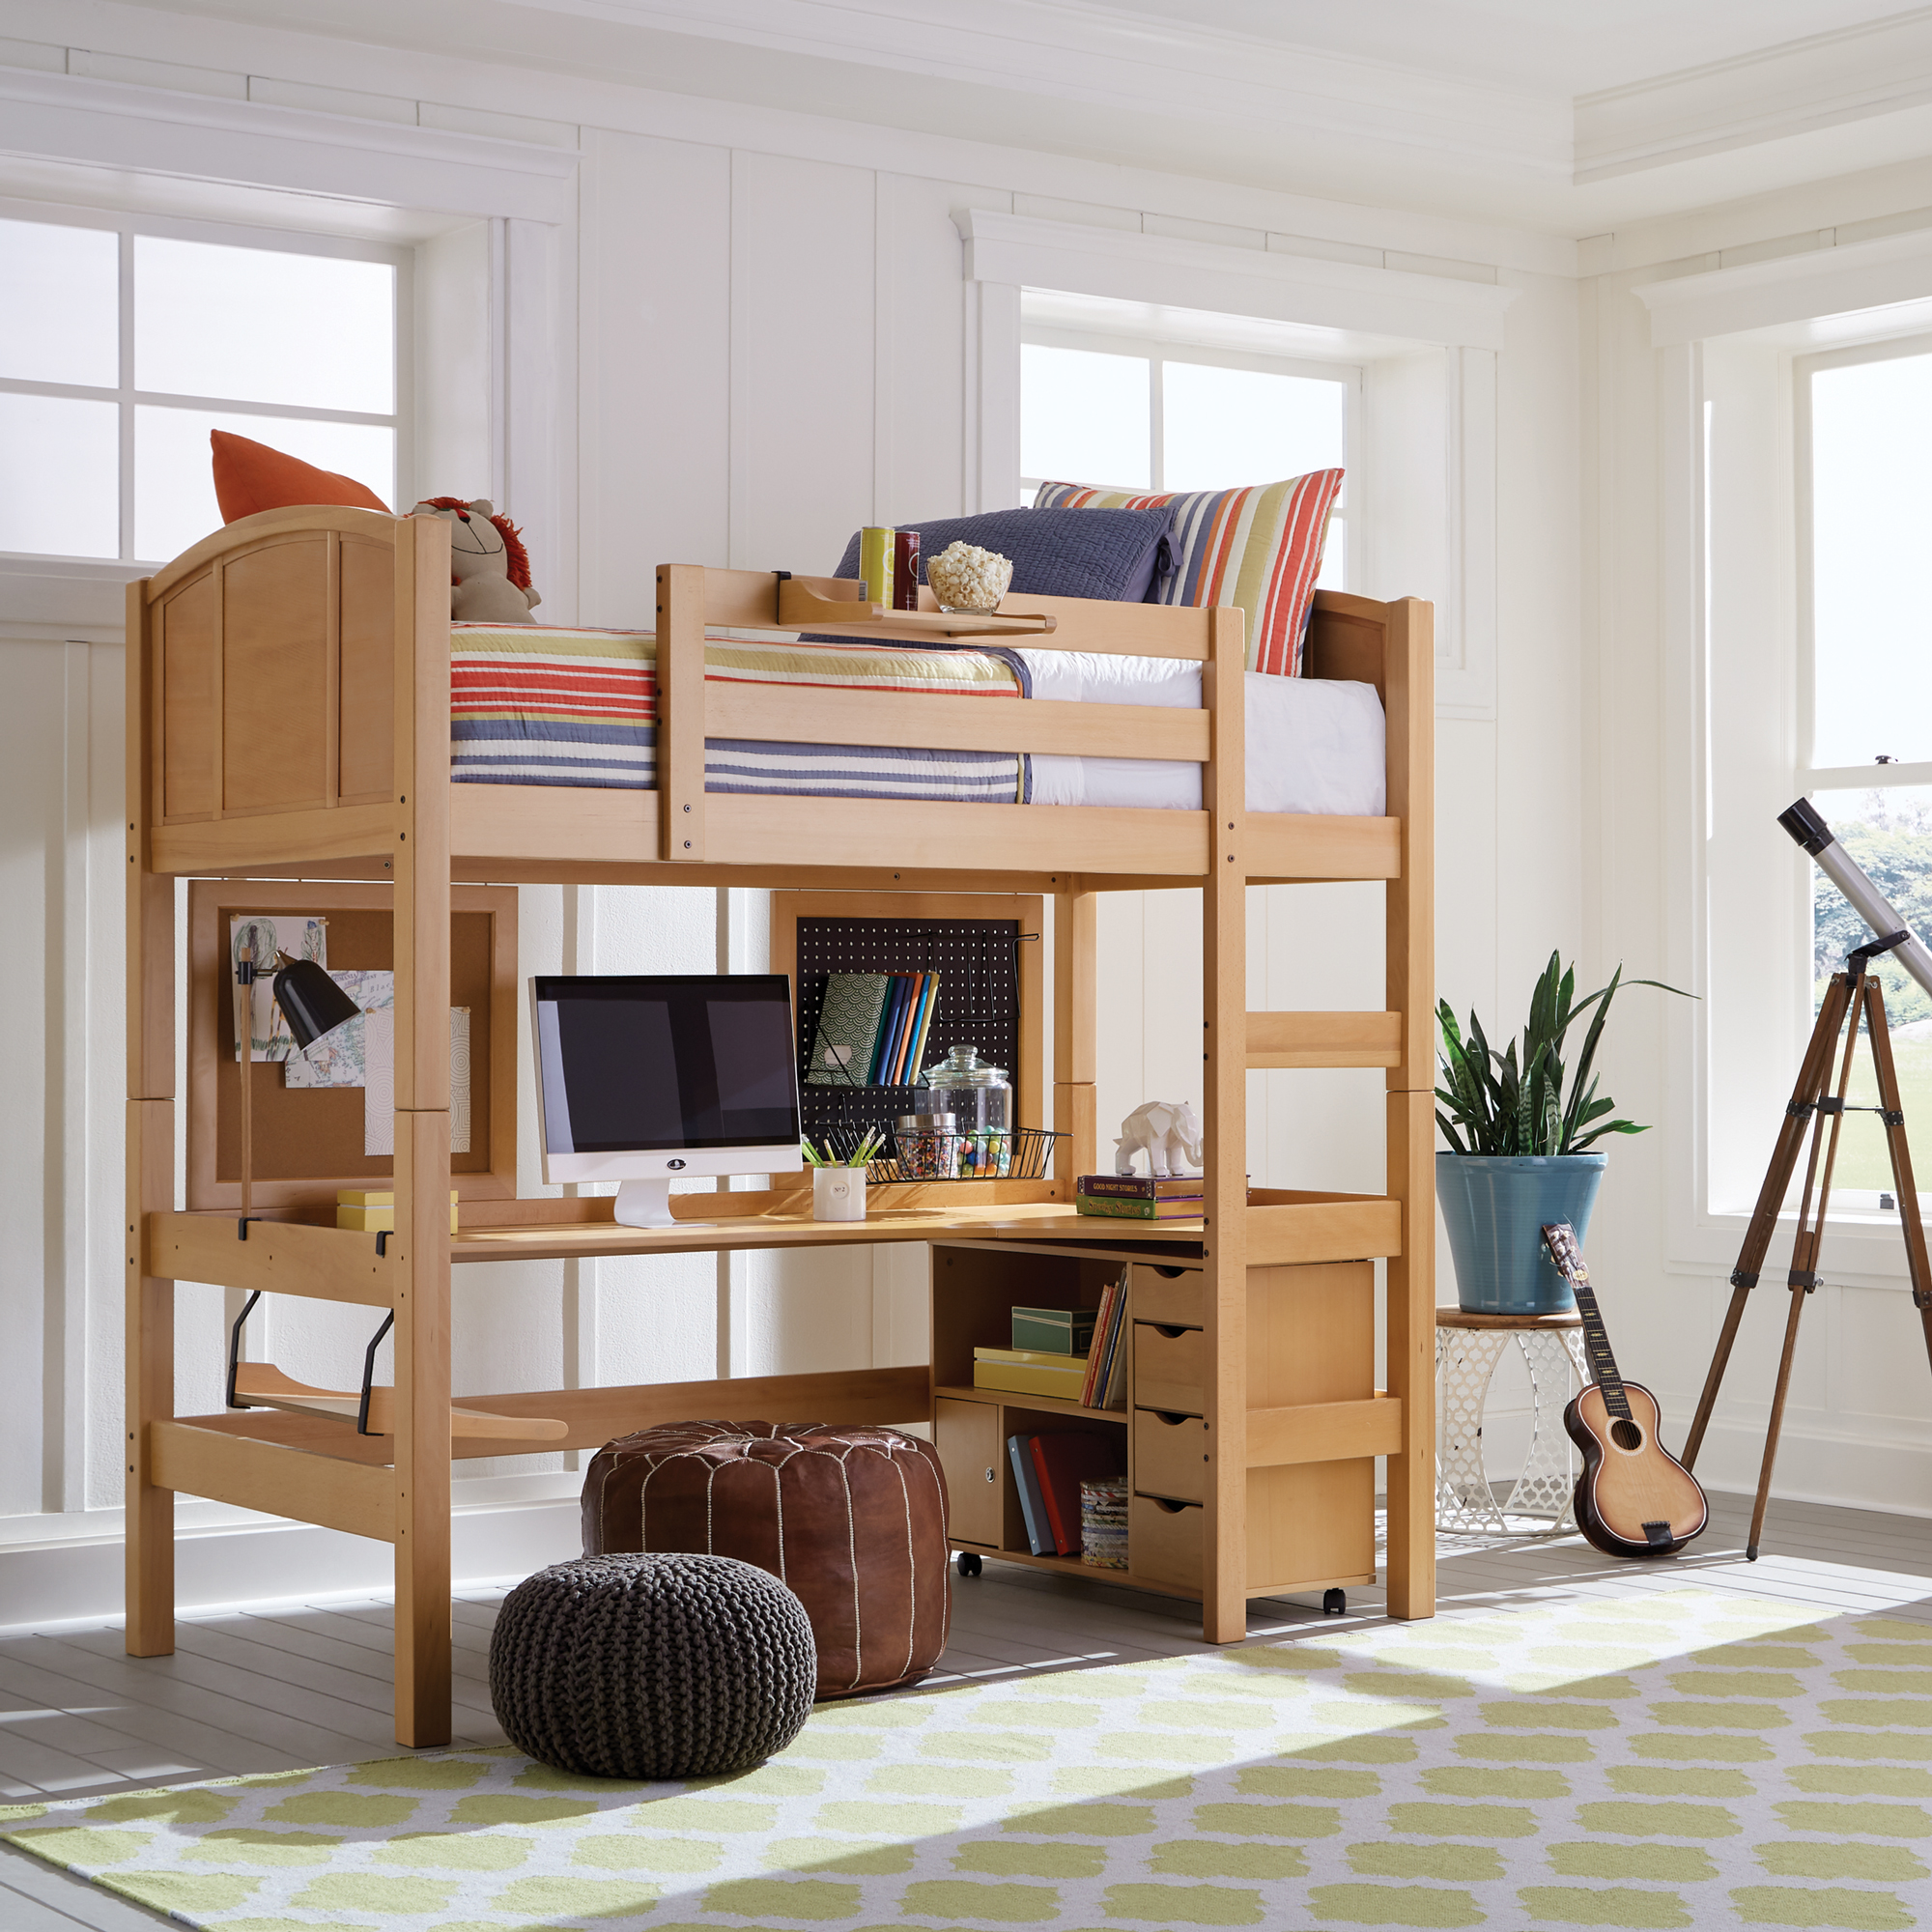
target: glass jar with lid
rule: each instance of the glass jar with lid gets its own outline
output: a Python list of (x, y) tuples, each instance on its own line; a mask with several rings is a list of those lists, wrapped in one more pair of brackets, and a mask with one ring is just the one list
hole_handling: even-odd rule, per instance
[(956, 1144), (955, 1122), (950, 1113), (921, 1112), (896, 1118), (895, 1138), (902, 1179), (951, 1179), (953, 1171), (953, 1150)]
[(952, 1115), (955, 1124), (955, 1157), (953, 1171), (958, 1178), (989, 1178), (1009, 1172), (1012, 1122), (1012, 1090), (1005, 1070), (980, 1060), (975, 1044), (953, 1044), (945, 1059), (924, 1069), (923, 1083), (930, 1091), (932, 1112)]

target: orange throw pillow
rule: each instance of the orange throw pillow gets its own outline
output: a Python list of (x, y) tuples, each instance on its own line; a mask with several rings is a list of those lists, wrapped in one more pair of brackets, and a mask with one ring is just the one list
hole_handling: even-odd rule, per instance
[(334, 505), (366, 508), (388, 515), (388, 506), (362, 484), (347, 476), (324, 470), (271, 447), (233, 434), (213, 429), (211, 437), (214, 489), (225, 524), (267, 510), (300, 505)]

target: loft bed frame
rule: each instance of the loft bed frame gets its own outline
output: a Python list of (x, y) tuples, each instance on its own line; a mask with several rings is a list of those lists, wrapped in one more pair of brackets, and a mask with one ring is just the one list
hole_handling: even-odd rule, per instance
[[(451, 1267), (469, 1261), (943, 1239), (1093, 1243), (1096, 1225), (1069, 1212), (1072, 1176), (1095, 1167), (1095, 895), (1112, 889), (1204, 888), (1205, 1223), (1157, 1229), (1198, 1242), (1206, 1289), (1208, 1472), (1202, 1598), (1207, 1637), (1234, 1641), (1246, 1633), (1246, 1471), (1340, 1456), (1387, 1456), (1389, 1613), (1403, 1619), (1434, 1614), (1433, 648), (1430, 606), (1318, 592), (1308, 638), (1308, 674), (1374, 683), (1387, 716), (1387, 816), (1256, 814), (1245, 810), (1242, 612), (1009, 595), (993, 618), (861, 604), (856, 582), (669, 564), (657, 570), (657, 789), (451, 783), (448, 526), (319, 506), (237, 521), (128, 590), (127, 1650), (137, 1657), (174, 1650), (173, 1497), (187, 1492), (389, 1542), (394, 1547), (396, 1736), (415, 1747), (450, 1737), (449, 1514), (453, 1459), (585, 1447), (653, 1422), (732, 1412), (783, 1421), (918, 1422), (934, 1414), (930, 1366), (451, 1398)], [(807, 1186), (673, 1197), (703, 1231), (619, 1229), (607, 1199), (519, 1199), (504, 1169), (451, 1173), (449, 1032), (452, 893), (503, 882), (641, 883), (1052, 896), (1055, 1178), (882, 1187), (867, 1224), (814, 1224)], [(214, 1181), (175, 1208), (176, 878), (385, 884), (393, 918), (396, 1228), (385, 1239), (334, 1227), (335, 1175), (278, 1180), (270, 1218), (238, 1227), (234, 1189)], [(1204, 702), (1191, 710), (705, 684), (705, 634), (722, 626), (932, 642), (961, 639), (1199, 661)], [(1205, 809), (1196, 811), (706, 794), (706, 737), (1159, 757), (1202, 764)], [(256, 1406), (195, 1418), (175, 1415), (174, 1281), (365, 1305), (393, 1318), (394, 1388), (358, 1391), (310, 1389), (263, 1363), (239, 1368), (236, 1393)], [(1387, 1390), (1314, 1412), (1248, 1407), (1247, 1270), (1366, 1259), (1386, 1260)], [(1345, 880), (1385, 884), (1386, 998), (1377, 1012), (1248, 1012), (1245, 975), (1247, 886)], [(1246, 1189), (1246, 1072), (1254, 1067), (1383, 1068), (1387, 1087), (1387, 1186), (1380, 1196)], [(188, 1078), (213, 1082), (233, 1060), (202, 1053)], [(496, 1067), (497, 1139), (516, 1086)], [(1105, 1222), (1114, 1249), (1136, 1236)]]

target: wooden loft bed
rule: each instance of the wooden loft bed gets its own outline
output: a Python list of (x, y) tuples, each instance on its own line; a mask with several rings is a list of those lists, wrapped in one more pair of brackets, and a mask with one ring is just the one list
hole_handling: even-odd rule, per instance
[[(655, 791), (451, 782), (448, 526), (347, 508), (270, 512), (230, 525), (128, 591), (128, 1650), (138, 1657), (173, 1650), (173, 1493), (191, 1492), (389, 1542), (395, 1547), (397, 1738), (413, 1747), (449, 1738), (449, 1512), (452, 1459), (588, 1446), (654, 1421), (708, 1414), (905, 1423), (934, 1414), (929, 1366), (615, 1388), (451, 1396), (451, 1263), (506, 1258), (906, 1240), (1092, 1242), (1096, 1229), (1069, 1213), (1070, 1176), (1095, 1166), (1095, 894), (1143, 887), (1204, 887), (1207, 1216), (1195, 1232), (1206, 1307), (1204, 1630), (1215, 1641), (1245, 1634), (1247, 1472), (1336, 1456), (1387, 1456), (1389, 1605), (1397, 1618), (1434, 1613), (1432, 644), (1430, 606), (1318, 592), (1307, 649), (1311, 675), (1374, 683), (1386, 709), (1388, 816), (1255, 814), (1245, 810), (1242, 612), (1010, 596), (991, 620), (865, 607), (846, 582), (668, 565), (657, 572), (658, 770)], [(675, 1196), (677, 1212), (721, 1224), (691, 1232), (619, 1229), (606, 1200), (518, 1200), (502, 1161), (450, 1162), (448, 1030), (453, 901), (484, 882), (640, 883), (1051, 895), (1055, 921), (1053, 1123), (1066, 1131), (1055, 1179), (883, 1188), (867, 1224), (813, 1224), (805, 1190)], [(175, 1209), (175, 879), (382, 882), (393, 912), (396, 1232), (384, 1240), (332, 1226), (337, 1175), (299, 1172), (275, 1183), (272, 1218), (238, 1231), (232, 1187), (215, 1175)], [(1026, 702), (705, 684), (707, 627), (937, 641), (953, 636), (1201, 662), (1200, 709)], [(1166, 758), (1203, 764), (1204, 809), (1196, 811), (706, 794), (706, 736)], [(358, 1431), (349, 1392), (307, 1389), (256, 1365), (256, 1406), (187, 1419), (174, 1414), (174, 1280), (361, 1304), (393, 1315), (395, 1379)], [(1246, 1387), (1250, 1273), (1365, 1259), (1387, 1260), (1387, 1389), (1375, 1401), (1251, 1410)], [(1386, 884), (1386, 1002), (1375, 1012), (1249, 1013), (1245, 981), (1246, 887), (1341, 879)], [(1384, 1068), (1388, 1178), (1381, 1197), (1245, 1189), (1245, 1078), (1250, 1067)], [(189, 1083), (235, 1077), (213, 1051), (191, 1058)], [(497, 1143), (516, 1086), (495, 1067)]]

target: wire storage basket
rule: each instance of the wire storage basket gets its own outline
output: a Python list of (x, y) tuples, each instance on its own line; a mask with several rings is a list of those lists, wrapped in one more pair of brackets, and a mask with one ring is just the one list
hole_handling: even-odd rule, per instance
[[(1027, 1127), (996, 1132), (969, 1133), (899, 1127), (889, 1130), (886, 1145), (866, 1169), (869, 1182), (993, 1179), (1042, 1179), (1048, 1175), (1054, 1143), (1066, 1135), (1049, 1130)], [(859, 1126), (834, 1126), (814, 1136), (814, 1141), (838, 1157), (855, 1153), (867, 1131)]]

